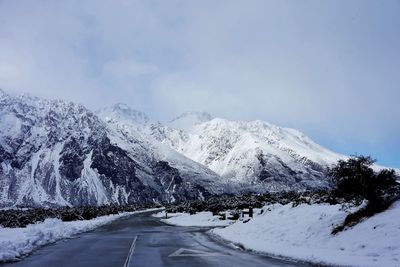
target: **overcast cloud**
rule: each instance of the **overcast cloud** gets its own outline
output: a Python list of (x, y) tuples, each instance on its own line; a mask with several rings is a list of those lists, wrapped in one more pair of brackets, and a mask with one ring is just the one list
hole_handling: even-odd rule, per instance
[(47, 98), (60, 98), (80, 102), (92, 109), (122, 101), (164, 122), (187, 110), (207, 111), (216, 116), (232, 119), (263, 120), (280, 125), (299, 129), (323, 145), (342, 153), (366, 153), (378, 158), (380, 163), (400, 167), (400, 15), (400, 1), (317, 1), (268, 1), (264, 0), (236, 1), (154, 1), (150, 0), (136, 1), (25, 1), (0, 1), (0, 87), (10, 92), (27, 92)]

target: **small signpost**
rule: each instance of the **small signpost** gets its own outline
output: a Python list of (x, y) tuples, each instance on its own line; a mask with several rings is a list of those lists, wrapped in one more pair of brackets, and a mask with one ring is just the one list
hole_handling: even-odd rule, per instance
[(242, 217), (243, 219), (245, 215), (248, 214), (250, 218), (253, 218), (253, 209), (254, 208), (250, 207), (247, 209), (243, 209), (242, 212)]
[(237, 220), (246, 216), (244, 215), (248, 215), (249, 218), (253, 218), (253, 214), (254, 214), (252, 206), (247, 209), (238, 210), (230, 211), (220, 212), (215, 215), (218, 215), (220, 220), (228, 220), (226, 219), (233, 220)]

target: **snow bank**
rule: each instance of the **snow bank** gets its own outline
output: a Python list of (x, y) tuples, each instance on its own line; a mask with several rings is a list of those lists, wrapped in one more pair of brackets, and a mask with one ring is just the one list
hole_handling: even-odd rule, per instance
[(265, 213), (255, 217), (245, 224), (239, 221), (225, 228), (211, 230), (212, 233), (232, 242), (242, 244), (245, 248), (264, 253), (318, 263), (324, 263), (351, 266), (400, 266), (400, 203), (396, 203), (391, 209), (366, 220), (352, 228), (338, 234), (334, 236), (330, 234), (333, 226), (342, 222), (347, 214), (339, 205), (301, 205), (294, 207), (290, 204), (284, 206), (277, 204), (264, 207)]
[[(171, 225), (182, 226), (188, 226), (209, 227), (226, 226), (232, 223), (232, 221), (226, 220), (219, 220), (219, 216), (213, 216), (211, 212), (202, 212), (191, 215), (187, 213), (168, 213), (168, 219), (162, 219), (161, 221)], [(163, 211), (152, 216), (161, 218), (165, 218), (165, 212)]]
[(100, 217), (90, 220), (75, 221), (69, 222), (64, 222), (58, 219), (47, 219), (43, 222), (28, 225), (26, 228), (2, 228), (0, 225), (0, 262), (16, 260), (22, 256), (30, 252), (36, 248), (56, 241), (61, 239), (68, 238), (79, 233), (88, 231), (111, 222), (119, 218), (138, 213), (155, 210), (158, 209), (150, 209), (148, 210), (122, 213), (114, 215), (109, 215)]

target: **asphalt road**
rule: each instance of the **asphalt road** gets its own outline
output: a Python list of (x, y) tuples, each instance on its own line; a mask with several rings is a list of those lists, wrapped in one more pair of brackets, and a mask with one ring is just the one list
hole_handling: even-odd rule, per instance
[(148, 266), (153, 267), (163, 266), (184, 267), (227, 266), (231, 267), (272, 266), (283, 266), (287, 267), (300, 266), (310, 266), (253, 254), (235, 248), (234, 246), (217, 241), (210, 237), (205, 233), (207, 229), (195, 227), (178, 227), (166, 225), (155, 218), (151, 217), (149, 213), (143, 213), (124, 218), (90, 232), (82, 234), (72, 239), (64, 240), (38, 249), (31, 255), (18, 262), (1, 265), (9, 267), (47, 267), (80, 266), (84, 267), (93, 266), (121, 267), (125, 266), (136, 267)]

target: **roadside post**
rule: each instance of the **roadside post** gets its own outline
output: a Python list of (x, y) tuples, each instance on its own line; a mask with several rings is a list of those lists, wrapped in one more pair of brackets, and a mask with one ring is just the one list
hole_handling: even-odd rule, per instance
[(243, 209), (242, 212), (242, 218), (244, 218), (244, 215), (248, 214), (250, 218), (253, 218), (253, 209), (254, 208), (250, 207), (247, 209)]

